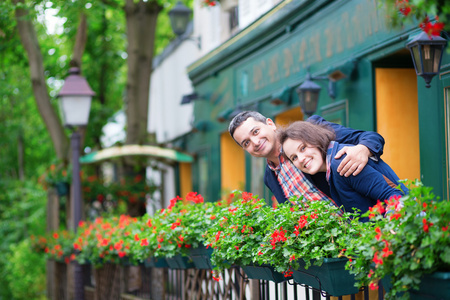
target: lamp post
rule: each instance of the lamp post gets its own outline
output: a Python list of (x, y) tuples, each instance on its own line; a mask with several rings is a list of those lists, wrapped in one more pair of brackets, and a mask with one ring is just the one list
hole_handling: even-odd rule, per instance
[[(60, 105), (64, 126), (74, 129), (71, 136), (72, 166), (72, 195), (71, 208), (73, 219), (73, 226), (75, 233), (81, 218), (81, 189), (80, 166), (79, 157), (80, 159), (80, 134), (77, 128), (87, 125), (92, 98), (95, 94), (89, 86), (85, 78), (81, 76), (79, 68), (71, 68), (63, 86), (58, 95), (60, 101)], [(74, 262), (74, 300), (84, 300), (83, 276), (81, 266), (76, 262)]]
[(423, 32), (406, 45), (409, 50), (410, 50), (417, 75), (423, 77), (425, 81), (427, 89), (431, 86), (431, 81), (434, 76), (439, 73), (443, 51), (447, 43), (445, 39), (439, 36), (433, 36), (429, 37), (425, 32)]

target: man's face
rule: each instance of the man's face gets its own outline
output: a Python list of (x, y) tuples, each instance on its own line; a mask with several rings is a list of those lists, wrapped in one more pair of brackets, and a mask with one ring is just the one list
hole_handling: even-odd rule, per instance
[(267, 119), (267, 124), (257, 121), (253, 118), (250, 117), (237, 128), (234, 133), (234, 139), (251, 155), (257, 157), (268, 157), (272, 152), (276, 150), (277, 140), (275, 131), (276, 127), (271, 119)]

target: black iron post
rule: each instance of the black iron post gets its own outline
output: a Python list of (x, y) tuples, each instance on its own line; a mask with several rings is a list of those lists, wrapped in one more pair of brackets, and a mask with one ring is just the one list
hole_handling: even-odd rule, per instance
[[(81, 191), (80, 164), (79, 162), (80, 154), (80, 134), (78, 130), (79, 129), (75, 129), (71, 136), (72, 165), (73, 170), (72, 177), (72, 194), (71, 209), (73, 217), (73, 224), (74, 230), (76, 233), (80, 220), (81, 222), (81, 200), (82, 202)], [(83, 272), (80, 264), (76, 260), (72, 263), (74, 263), (74, 300), (84, 300)]]

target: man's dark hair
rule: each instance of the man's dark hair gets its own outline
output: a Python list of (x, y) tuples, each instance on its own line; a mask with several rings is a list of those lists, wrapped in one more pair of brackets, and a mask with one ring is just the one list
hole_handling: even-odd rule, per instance
[(258, 112), (254, 111), (243, 111), (234, 117), (230, 122), (228, 130), (233, 139), (234, 139), (234, 133), (237, 128), (244, 122), (249, 118), (251, 117), (257, 121), (266, 124), (266, 122), (267, 118)]

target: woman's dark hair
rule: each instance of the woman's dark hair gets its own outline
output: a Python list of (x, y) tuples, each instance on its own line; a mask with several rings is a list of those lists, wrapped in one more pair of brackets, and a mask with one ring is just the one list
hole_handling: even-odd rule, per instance
[(287, 139), (299, 140), (306, 144), (316, 147), (320, 150), (323, 158), (325, 159), (329, 143), (335, 139), (335, 133), (333, 129), (328, 126), (316, 124), (306, 121), (297, 121), (292, 123), (286, 128), (282, 128), (278, 130), (278, 137), (282, 146)]

